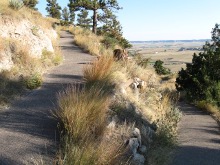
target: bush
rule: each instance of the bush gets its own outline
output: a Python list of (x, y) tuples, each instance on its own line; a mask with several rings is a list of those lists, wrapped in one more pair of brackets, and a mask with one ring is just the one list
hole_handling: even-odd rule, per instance
[(157, 74), (162, 75), (166, 75), (171, 73), (170, 69), (163, 67), (163, 64), (164, 62), (160, 60), (157, 60), (154, 65), (155, 70)]
[(32, 89), (30, 90), (35, 89), (41, 86), (42, 84), (42, 78), (40, 74), (34, 74), (30, 76), (25, 79), (25, 85), (27, 89)]
[(20, 10), (24, 5), (22, 1), (20, 0), (10, 0), (9, 3), (9, 7), (15, 10)]
[(199, 101), (204, 100), (209, 102), (218, 106), (220, 106), (220, 82), (219, 84), (220, 76), (220, 47), (219, 49), (220, 41), (220, 31), (218, 23), (217, 25), (216, 23), (215, 27), (212, 32), (212, 41), (209, 43), (208, 41), (203, 47), (204, 51), (199, 53), (198, 55), (196, 54), (193, 55), (192, 63), (191, 64), (187, 64), (186, 69), (182, 69), (178, 74), (178, 77), (176, 81), (176, 86), (179, 91), (183, 91), (182, 90), (186, 91), (187, 98), (192, 101)]
[(37, 5), (38, 1), (39, 0), (23, 0), (24, 5), (29, 8), (36, 10), (38, 9), (34, 7)]

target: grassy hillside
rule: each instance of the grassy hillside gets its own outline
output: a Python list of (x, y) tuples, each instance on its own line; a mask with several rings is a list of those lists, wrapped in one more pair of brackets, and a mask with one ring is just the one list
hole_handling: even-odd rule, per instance
[[(72, 85), (63, 92), (60, 93), (58, 98), (59, 102), (58, 117), (60, 121), (60, 129), (62, 133), (62, 141), (60, 150), (57, 160), (58, 164), (86, 164), (121, 164), (136, 164), (132, 155), (129, 146), (125, 142), (129, 142), (133, 136), (134, 130), (140, 130), (141, 136), (141, 147), (145, 146), (148, 150), (142, 152), (138, 150), (145, 159), (145, 164), (163, 164), (168, 161), (169, 156), (176, 141), (176, 130), (177, 124), (180, 118), (180, 114), (178, 110), (175, 106), (178, 97), (174, 89), (167, 84), (161, 84), (160, 78), (155, 73), (155, 71), (142, 65), (134, 58), (126, 62), (121, 60), (117, 62), (113, 60), (113, 50), (105, 48), (100, 42), (101, 36), (97, 37), (89, 31), (76, 27), (70, 27), (69, 31), (73, 33), (75, 42), (87, 52), (99, 56), (99, 59), (84, 68), (84, 78), (87, 82), (82, 85)], [(133, 88), (132, 86), (137, 81), (143, 82), (142, 88)]]

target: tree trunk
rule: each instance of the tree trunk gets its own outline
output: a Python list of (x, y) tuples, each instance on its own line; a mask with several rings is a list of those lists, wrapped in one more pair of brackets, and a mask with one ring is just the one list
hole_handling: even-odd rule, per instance
[(94, 9), (93, 12), (93, 27), (92, 31), (95, 35), (97, 32), (97, 9)]

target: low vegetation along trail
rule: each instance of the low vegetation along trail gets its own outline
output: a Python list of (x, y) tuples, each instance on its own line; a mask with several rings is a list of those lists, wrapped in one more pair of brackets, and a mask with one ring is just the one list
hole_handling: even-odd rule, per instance
[(56, 106), (56, 93), (61, 90), (68, 84), (78, 81), (82, 81), (82, 69), (85, 64), (91, 61), (94, 57), (82, 52), (82, 50), (76, 46), (73, 45), (73, 36), (66, 32), (61, 32), (60, 44), (64, 58), (63, 64), (54, 68), (44, 75), (44, 82), (41, 88), (33, 91), (27, 94), (20, 99), (15, 101), (8, 109), (0, 110), (0, 165), (12, 165), (35, 164), (43, 164), (42, 161), (46, 164), (53, 164), (53, 160), (55, 156), (56, 149), (57, 145), (55, 140), (59, 138), (57, 131), (57, 123), (56, 119), (52, 117), (51, 112)]
[(171, 165), (220, 165), (220, 137), (219, 126), (215, 120), (209, 115), (204, 112), (200, 111), (192, 105), (181, 102), (179, 105), (183, 113), (183, 116), (179, 124), (179, 146), (175, 153), (174, 159)]

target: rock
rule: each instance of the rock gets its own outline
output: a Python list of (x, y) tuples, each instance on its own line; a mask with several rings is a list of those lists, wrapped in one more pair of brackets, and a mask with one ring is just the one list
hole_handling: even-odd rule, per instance
[(139, 149), (139, 151), (143, 154), (145, 154), (147, 151), (147, 147), (144, 145), (142, 145)]
[(139, 142), (138, 138), (130, 138), (129, 141), (128, 145), (129, 145), (131, 152), (132, 150), (132, 152), (134, 156), (137, 152), (137, 150), (139, 146)]
[(111, 130), (113, 130), (115, 128), (116, 122), (114, 121), (112, 121), (108, 124), (107, 128)]
[[(4, 15), (5, 16), (0, 17), (0, 36), (2, 41), (7, 40), (9, 39), (13, 41), (13, 40), (21, 44), (20, 46), (24, 47), (32, 57), (41, 58), (42, 54), (42, 50), (46, 50), (52, 52), (54, 52), (52, 41), (54, 39), (57, 37), (56, 31), (51, 28), (46, 30), (41, 28), (40, 25), (36, 25), (26, 19), (21, 20), (12, 18)], [(16, 50), (17, 49), (16, 44), (10, 44), (9, 46), (11, 50), (7, 50), (3, 49), (0, 50), (0, 58), (1, 56), (0, 65), (0, 71), (3, 70), (10, 70), (10, 69), (13, 65), (13, 63), (11, 59), (13, 54)]]
[(137, 138), (139, 143), (139, 147), (140, 146), (142, 145), (141, 140), (141, 134), (139, 129), (137, 128), (135, 128), (133, 132), (133, 136)]
[(144, 165), (145, 161), (145, 157), (143, 155), (136, 153), (133, 158), (132, 161), (135, 165)]
[(11, 56), (12, 58), (12, 54), (10, 50), (6, 49), (3, 50), (5, 51), (0, 51), (0, 71), (3, 70), (10, 70), (13, 66), (13, 62)]

